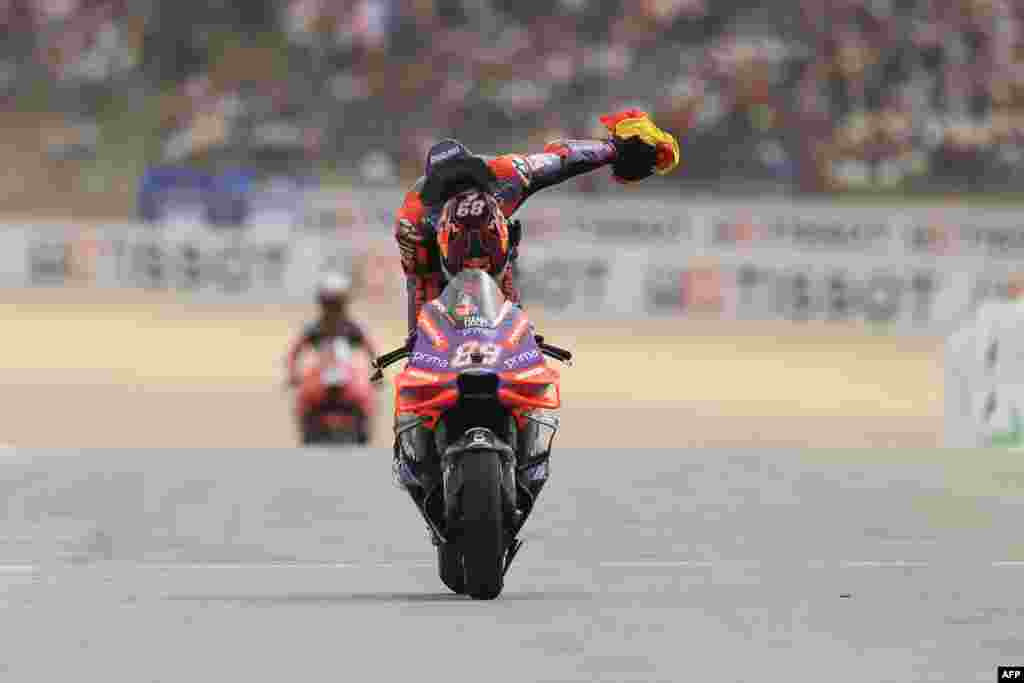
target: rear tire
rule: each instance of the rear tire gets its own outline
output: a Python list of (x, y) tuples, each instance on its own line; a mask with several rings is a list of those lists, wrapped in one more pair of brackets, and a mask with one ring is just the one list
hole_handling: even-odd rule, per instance
[(303, 430), (301, 437), (301, 443), (305, 446), (316, 445), (323, 442), (323, 435), (311, 429), (307, 428)]
[(301, 442), (303, 446), (316, 445), (324, 442), (325, 434), (315, 414), (311, 413), (307, 413), (300, 418), (300, 428)]
[(370, 426), (368, 417), (358, 412), (357, 423), (356, 443), (360, 445), (368, 445), (371, 439), (370, 432)]
[(462, 556), (455, 544), (451, 543), (439, 543), (437, 547), (438, 567), (439, 577), (446, 586), (456, 594), (465, 594), (465, 580)]
[(498, 453), (491, 451), (477, 451), (464, 454), (458, 466), (463, 469), (463, 482), (461, 496), (461, 509), (460, 534), (458, 543), (463, 559), (465, 592), (475, 599), (489, 600), (497, 597), (502, 592), (505, 551), (503, 515), (502, 480), (502, 463)]

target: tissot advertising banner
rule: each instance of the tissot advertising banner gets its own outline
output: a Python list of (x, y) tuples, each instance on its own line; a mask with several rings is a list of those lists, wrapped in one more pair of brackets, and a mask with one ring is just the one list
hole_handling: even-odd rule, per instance
[[(949, 330), (986, 300), (1004, 298), (1021, 268), (1024, 237), (1015, 212), (998, 210), (855, 208), (776, 201), (698, 201), (606, 196), (585, 201), (555, 190), (537, 195), (516, 217), (524, 222), (524, 238), (516, 268), (525, 303), (576, 316), (697, 315), (747, 319), (852, 320), (904, 329)], [(249, 203), (244, 226), (212, 225), (200, 212), (189, 215), (181, 196), (163, 207), (179, 207), (178, 218), (154, 222), (85, 226), (72, 222), (42, 226), (10, 225), (3, 229), (6, 282), (19, 286), (60, 284), (68, 280), (87, 280), (104, 287), (149, 287), (272, 300), (301, 300), (309, 296), (320, 273), (329, 267), (350, 270), (372, 301), (399, 301), (406, 294), (391, 226), (402, 188), (314, 191), (297, 181), (265, 187), (258, 200)], [(195, 175), (147, 179), (155, 186), (205, 187)]]

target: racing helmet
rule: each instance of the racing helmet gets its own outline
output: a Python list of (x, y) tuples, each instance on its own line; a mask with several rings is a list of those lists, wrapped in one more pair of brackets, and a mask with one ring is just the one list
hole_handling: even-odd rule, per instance
[(445, 202), (437, 223), (437, 240), (440, 250), (442, 269), (449, 280), (465, 268), (477, 268), (496, 276), (503, 272), (509, 262), (510, 246), (508, 223), (494, 195), (477, 190), (469, 190), (456, 195)]
[(316, 297), (319, 304), (324, 307), (336, 307), (343, 303), (347, 302), (351, 292), (351, 281), (349, 277), (341, 273), (335, 272), (331, 272), (324, 275), (320, 280), (317, 285)]

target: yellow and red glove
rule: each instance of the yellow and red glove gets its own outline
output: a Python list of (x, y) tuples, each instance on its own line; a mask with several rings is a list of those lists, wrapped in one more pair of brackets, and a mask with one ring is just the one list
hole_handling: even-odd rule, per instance
[(617, 113), (601, 116), (600, 120), (612, 135), (612, 139), (617, 151), (616, 159), (612, 165), (614, 178), (619, 182), (628, 183), (640, 181), (655, 173), (662, 175), (668, 174), (678, 166), (680, 159), (680, 147), (675, 137), (657, 127), (646, 112), (638, 109), (628, 109)]

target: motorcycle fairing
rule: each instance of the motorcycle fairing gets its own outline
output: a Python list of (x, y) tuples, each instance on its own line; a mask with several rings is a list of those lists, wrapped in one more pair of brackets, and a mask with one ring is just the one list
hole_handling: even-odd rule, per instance
[(418, 334), (406, 368), (395, 377), (395, 413), (419, 413), (431, 430), (443, 412), (458, 401), (457, 377), (463, 371), (495, 374), (498, 378), (498, 397), (511, 411), (522, 427), (524, 411), (535, 408), (554, 409), (560, 407), (559, 372), (547, 365), (530, 329), (528, 316), (519, 307), (506, 300), (493, 280), (481, 271), (465, 271), (454, 278), (439, 298), (422, 308), (418, 320)]

